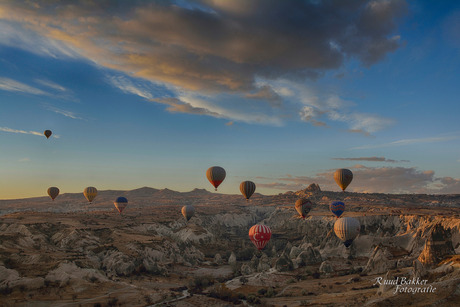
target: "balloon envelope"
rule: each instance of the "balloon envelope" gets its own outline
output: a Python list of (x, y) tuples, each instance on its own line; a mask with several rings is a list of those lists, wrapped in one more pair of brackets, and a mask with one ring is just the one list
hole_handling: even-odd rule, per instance
[(337, 219), (334, 225), (334, 231), (337, 236), (343, 243), (346, 247), (349, 247), (360, 231), (360, 224), (358, 220), (352, 217), (346, 217), (338, 219)]
[(119, 197), (115, 200), (114, 205), (119, 212), (121, 214), (125, 208), (126, 208), (128, 204), (128, 200), (124, 197)]
[(334, 178), (336, 182), (343, 191), (344, 191), (351, 182), (353, 178), (353, 173), (348, 169), (338, 169), (334, 174)]
[(255, 192), (256, 186), (252, 181), (242, 181), (240, 185), (240, 190), (244, 197), (248, 200), (252, 195)]
[(50, 130), (45, 130), (44, 132), (44, 136), (45, 135), (47, 139), (52, 135), (52, 131)]
[(345, 210), (345, 205), (343, 202), (339, 201), (335, 201), (330, 204), (330, 211), (338, 218), (342, 215)]
[(97, 195), (98, 192), (96, 188), (94, 187), (86, 187), (83, 192), (84, 195), (87, 200), (91, 203)]
[(312, 204), (310, 200), (306, 198), (300, 198), (302, 199), (298, 199), (295, 203), (295, 208), (301, 217), (304, 218), (307, 216), (310, 211), (312, 207)]
[(186, 219), (188, 221), (192, 218), (195, 212), (195, 210), (193, 206), (191, 205), (185, 205), (187, 206), (183, 206), (181, 210), (182, 214)]
[(48, 188), (47, 192), (51, 199), (53, 200), (58, 196), (60, 191), (59, 190), (57, 187), (51, 187), (49, 188)]
[(222, 182), (225, 178), (226, 177), (226, 173), (224, 169), (221, 167), (217, 166), (213, 166), (208, 169), (206, 173), (207, 178), (210, 182), (215, 188), (216, 192), (217, 190), (217, 188)]
[(265, 225), (261, 225), (257, 224), (257, 225), (252, 226), (249, 231), (249, 238), (258, 249), (259, 250), (263, 249), (270, 239), (272, 233), (269, 227)]

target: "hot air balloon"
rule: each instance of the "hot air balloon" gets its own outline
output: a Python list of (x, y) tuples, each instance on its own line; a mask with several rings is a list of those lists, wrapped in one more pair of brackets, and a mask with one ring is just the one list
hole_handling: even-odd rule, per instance
[(193, 206), (191, 205), (185, 205), (187, 206), (183, 206), (181, 210), (182, 214), (186, 219), (188, 221), (192, 218), (195, 212), (195, 210)]
[(343, 202), (339, 201), (335, 201), (330, 204), (330, 211), (338, 218), (342, 215), (345, 210), (345, 205)]
[(83, 193), (86, 199), (91, 203), (96, 196), (97, 196), (97, 192), (98, 192), (96, 188), (94, 187), (88, 187), (86, 188), (85, 188)]
[(52, 131), (50, 130), (45, 130), (44, 132), (44, 136), (45, 135), (47, 139), (52, 135)]
[(336, 182), (340, 187), (342, 190), (343, 192), (351, 182), (353, 178), (353, 173), (348, 169), (338, 169), (334, 174), (334, 178)]
[(298, 199), (295, 203), (295, 208), (299, 214), (302, 218), (306, 218), (306, 217), (311, 209), (312, 208), (312, 204), (310, 200), (306, 198), (300, 198), (302, 199)]
[(256, 187), (256, 185), (251, 181), (242, 181), (240, 185), (240, 190), (243, 195), (246, 199), (248, 201), (249, 199), (255, 191)]
[(257, 224), (257, 225), (252, 226), (249, 231), (249, 238), (258, 249), (259, 250), (263, 249), (270, 239), (272, 234), (270, 229), (269, 227), (265, 225), (261, 225)]
[(48, 188), (47, 192), (51, 199), (54, 201), (54, 199), (58, 196), (60, 191), (59, 190), (57, 187), (52, 187)]
[(217, 188), (222, 182), (225, 178), (226, 177), (226, 173), (225, 170), (221, 167), (217, 166), (213, 166), (208, 169), (206, 173), (207, 178), (215, 188), (216, 192), (217, 190)]
[(337, 236), (343, 243), (346, 247), (349, 247), (360, 231), (360, 224), (358, 220), (352, 217), (345, 217), (335, 221), (334, 227), (334, 231)]
[(123, 210), (127, 207), (128, 203), (128, 200), (124, 197), (119, 197), (115, 200), (114, 205), (119, 212), (121, 214)]

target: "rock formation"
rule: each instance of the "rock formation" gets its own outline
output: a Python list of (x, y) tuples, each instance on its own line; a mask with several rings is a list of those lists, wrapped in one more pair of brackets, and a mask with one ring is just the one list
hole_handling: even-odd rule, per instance
[(429, 234), (423, 250), (418, 259), (422, 264), (432, 266), (437, 264), (447, 256), (455, 254), (452, 244), (451, 234), (449, 230), (444, 229), (443, 225), (437, 224), (430, 232)]

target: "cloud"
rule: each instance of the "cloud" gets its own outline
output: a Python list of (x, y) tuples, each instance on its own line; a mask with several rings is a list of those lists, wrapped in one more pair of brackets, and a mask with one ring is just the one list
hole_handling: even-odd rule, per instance
[(0, 131), (12, 133), (28, 134), (32, 135), (43, 136), (43, 133), (35, 131), (29, 131), (13, 129), (6, 127), (0, 127)]
[(352, 113), (339, 112), (335, 110), (330, 110), (327, 114), (330, 119), (335, 121), (339, 121), (347, 123), (350, 127), (349, 132), (358, 132), (368, 134), (379, 131), (393, 124), (394, 122), (392, 119), (384, 118), (376, 115), (364, 113), (360, 113), (356, 112)]
[[(112, 84), (124, 91), (147, 99), (175, 97), (185, 102), (181, 94), (195, 92), (208, 97), (207, 101), (216, 106), (206, 108), (212, 113), (222, 114), (226, 118), (260, 123), (279, 124), (286, 118), (292, 118), (303, 106), (293, 108), (298, 103), (290, 101), (289, 107), (284, 105), (289, 89), (258, 85), (258, 79), (275, 80), (284, 79), (300, 83), (320, 77), (327, 71), (340, 68), (347, 60), (356, 59), (365, 65), (376, 63), (399, 47), (399, 36), (396, 32), (397, 22), (406, 10), (406, 1), (396, 0), (344, 3), (336, 1), (231, 1), (227, 3), (213, 0), (189, 1), (125, 1), (121, 2), (80, 0), (56, 5), (53, 1), (31, 2), (8, 1), (0, 4), (1, 27), (0, 44), (15, 47), (50, 56), (82, 57), (102, 66), (136, 78), (142, 78), (167, 87), (173, 95), (160, 96), (151, 92), (149, 87), (127, 84), (125, 79), (113, 79)], [(352, 123), (350, 127), (372, 133), (387, 126), (386, 120), (373, 115), (367, 115), (351, 112), (346, 121)], [(314, 104), (302, 103), (318, 108), (322, 111), (339, 110), (326, 99), (320, 99)], [(326, 126), (326, 121), (312, 118), (311, 124)], [(182, 105), (171, 109), (177, 112), (191, 110)], [(245, 100), (243, 104), (234, 103), (241, 99)], [(268, 106), (261, 106), (262, 101), (268, 102)], [(200, 107), (186, 101), (194, 108)]]
[(324, 112), (310, 106), (304, 106), (299, 113), (301, 120), (305, 121), (306, 122), (310, 122), (315, 126), (326, 126), (328, 125), (324, 122), (318, 121), (313, 118), (315, 118), (321, 116)]
[(232, 121), (227, 122), (225, 125), (230, 126), (234, 125), (234, 122)]
[(39, 89), (30, 86), (25, 84), (8, 78), (0, 77), (0, 90), (30, 94), (37, 95), (49, 95), (49, 94)]
[(219, 118), (224, 117), (220, 114), (215, 112), (213, 112), (205, 108), (199, 107), (195, 107), (189, 103), (179, 100), (181, 99), (175, 98), (156, 98), (158, 99), (153, 99), (151, 100), (162, 104), (170, 105), (167, 109), (170, 112), (186, 113), (190, 114), (203, 115), (208, 115)]
[(352, 149), (371, 149), (388, 147), (401, 146), (415, 145), (420, 144), (429, 143), (444, 142), (453, 140), (458, 139), (460, 138), (460, 136), (456, 135), (455, 135), (450, 136), (429, 137), (423, 138), (405, 139), (394, 141), (389, 143), (369, 145), (365, 145), (351, 148)]
[(54, 107), (49, 107), (49, 111), (50, 110), (58, 114), (60, 114), (66, 117), (70, 117), (69, 118), (82, 120), (84, 119), (78, 116), (73, 112), (61, 109)]
[(42, 85), (50, 88), (57, 91), (62, 92), (67, 92), (68, 90), (64, 87), (54, 82), (47, 80), (39, 79), (37, 79), (34, 81)]
[(332, 158), (333, 160), (352, 161), (360, 161), (379, 162), (387, 162), (391, 163), (404, 162), (410, 162), (407, 160), (399, 160), (388, 159), (384, 157), (378, 157), (372, 156), (374, 157), (366, 157), (348, 158)]
[[(366, 193), (427, 193), (431, 194), (436, 193), (444, 194), (449, 193), (458, 193), (460, 185), (460, 179), (456, 178), (446, 177), (437, 178), (434, 171), (430, 170), (419, 170), (414, 167), (367, 167), (363, 165), (356, 165), (350, 168), (353, 172), (354, 178), (347, 191)], [(335, 183), (333, 178), (334, 170), (316, 174), (315, 176), (285, 176), (277, 178), (258, 177), (258, 186), (268, 188), (282, 190), (286, 191), (290, 190), (295, 191), (306, 188), (310, 183), (318, 183), (322, 190), (327, 190), (338, 191), (339, 187)]]

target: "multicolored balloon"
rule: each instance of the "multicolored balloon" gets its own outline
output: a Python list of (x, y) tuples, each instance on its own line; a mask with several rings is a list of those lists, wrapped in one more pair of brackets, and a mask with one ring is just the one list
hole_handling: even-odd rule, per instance
[(260, 225), (258, 224), (253, 226), (252, 226), (249, 231), (249, 238), (258, 249), (259, 250), (263, 249), (270, 239), (272, 234), (271, 230), (268, 226), (264, 225)]
[(183, 206), (181, 210), (182, 214), (186, 219), (188, 221), (192, 218), (195, 212), (195, 210), (193, 206), (191, 205), (185, 205), (187, 206)]
[(48, 194), (53, 201), (54, 201), (54, 199), (58, 196), (60, 191), (59, 190), (57, 187), (49, 187), (47, 191)]
[(45, 130), (44, 132), (44, 136), (45, 135), (47, 139), (52, 135), (52, 131), (50, 130)]
[(335, 201), (330, 204), (330, 211), (338, 218), (342, 215), (345, 210), (345, 205), (343, 202), (339, 201)]
[(83, 192), (84, 195), (87, 200), (91, 203), (97, 195), (98, 192), (96, 188), (94, 187), (86, 187)]
[(305, 198), (300, 198), (302, 199), (298, 199), (295, 203), (295, 208), (301, 217), (305, 219), (308, 214), (313, 206), (311, 201), (309, 199)]
[(338, 169), (334, 174), (334, 178), (336, 182), (342, 190), (343, 192), (351, 182), (353, 179), (353, 173), (348, 169)]
[(358, 220), (352, 217), (345, 217), (337, 220), (334, 225), (334, 231), (337, 236), (343, 243), (347, 249), (351, 245), (354, 239), (356, 238), (360, 231), (360, 224)]
[(217, 191), (217, 187), (222, 183), (226, 176), (226, 174), (225, 170), (221, 167), (217, 166), (213, 166), (208, 169), (206, 173), (207, 178), (210, 182), (215, 188), (216, 192)]
[(256, 189), (256, 184), (251, 181), (242, 181), (240, 185), (240, 190), (243, 195), (248, 201), (251, 196), (252, 196)]
[(125, 208), (126, 208), (128, 204), (128, 200), (124, 197), (119, 197), (115, 200), (114, 205), (119, 212), (121, 214)]

